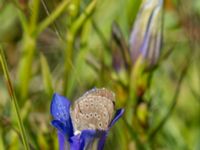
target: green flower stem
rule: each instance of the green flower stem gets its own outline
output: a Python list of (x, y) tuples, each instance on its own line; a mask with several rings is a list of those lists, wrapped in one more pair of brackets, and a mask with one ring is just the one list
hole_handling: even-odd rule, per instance
[(33, 3), (32, 12), (30, 20), (30, 22), (27, 22), (27, 20), (20, 10), (19, 11), (19, 17), (24, 31), (23, 44), (22, 58), (19, 64), (18, 77), (17, 75), (18, 79), (19, 83), (18, 83), (20, 90), (20, 96), (21, 100), (27, 99), (26, 98), (28, 94), (28, 89), (31, 73), (30, 67), (31, 68), (34, 55), (36, 47), (36, 37), (33, 36), (34, 33), (36, 29), (38, 17), (39, 9), (39, 0), (34, 0)]
[(88, 18), (92, 13), (95, 8), (97, 1), (95, 0), (93, 0), (87, 7), (85, 10), (74, 23), (73, 22), (70, 30), (73, 35), (76, 35), (77, 32), (83, 24)]
[(36, 40), (28, 35), (25, 35), (23, 43), (24, 44), (23, 46), (22, 57), (19, 63), (18, 78), (19, 83), (18, 83), (20, 90), (20, 97), (22, 100), (26, 99), (28, 92), (28, 87), (30, 79), (31, 73), (32, 63), (35, 51), (36, 45)]
[(15, 112), (17, 116), (18, 126), (19, 126), (20, 134), (22, 138), (22, 140), (25, 150), (29, 150), (30, 149), (28, 143), (24, 127), (22, 121), (20, 114), (20, 113), (17, 101), (13, 87), (12, 82), (11, 82), (8, 69), (5, 58), (3, 51), (0, 46), (0, 59), (3, 70), (7, 85), (8, 91), (10, 95), (12, 104), (14, 108)]
[(32, 12), (30, 20), (30, 34), (34, 34), (33, 33), (35, 30), (37, 23), (39, 11), (40, 1), (38, 0), (34, 0), (33, 3)]
[(33, 8), (31, 18), (29, 23), (26, 23), (26, 21), (22, 14), (21, 16), (20, 14), (20, 18), (24, 31), (24, 38), (23, 45), (22, 58), (19, 65), (18, 78), (19, 83), (18, 83), (20, 90), (20, 98), (23, 100), (27, 98), (28, 92), (28, 88), (30, 80), (31, 74), (30, 68), (32, 68), (32, 64), (36, 47), (36, 40), (40, 33), (46, 28), (65, 10), (66, 6), (68, 6), (69, 2), (69, 0), (64, 0), (45, 20), (38, 25), (37, 24), (38, 15), (39, 9), (39, 0), (35, 0), (34, 2), (33, 0)]
[(63, 0), (62, 3), (60, 3), (58, 7), (43, 21), (40, 23), (36, 32), (36, 35), (38, 35), (46, 28), (55, 21), (56, 18), (60, 16), (60, 15), (66, 8), (70, 3), (70, 1), (68, 0)]
[[(52, 26), (56, 34), (59, 38), (60, 40), (64, 41), (64, 40), (61, 34), (58, 29), (57, 25), (54, 21), (52, 25)], [(50, 11), (47, 5), (47, 2), (45, 0), (41, 0), (41, 2), (48, 17), (50, 15)]]
[(26, 33), (28, 33), (28, 25), (27, 20), (22, 11), (20, 10), (18, 10), (18, 16), (20, 20), (20, 22), (22, 26), (23, 31)]
[(63, 93), (64, 95), (68, 95), (68, 87), (67, 89), (68, 85), (68, 82), (70, 75), (73, 63), (72, 61), (74, 60), (72, 60), (73, 54), (73, 48), (74, 38), (73, 33), (72, 35), (69, 31), (67, 34), (67, 39), (66, 43), (67, 47), (64, 52), (65, 60), (64, 64), (65, 68), (64, 73), (64, 82)]
[(75, 38), (77, 33), (80, 28), (92, 13), (95, 8), (97, 0), (93, 0), (86, 8), (84, 12), (78, 17), (76, 21), (71, 24), (70, 28), (67, 33), (66, 44), (67, 46), (65, 50), (65, 63), (64, 80), (64, 84), (63, 93), (64, 95), (68, 95), (68, 91), (69, 93), (67, 86), (68, 88), (68, 82), (71, 72), (71, 71), (73, 67), (73, 46)]

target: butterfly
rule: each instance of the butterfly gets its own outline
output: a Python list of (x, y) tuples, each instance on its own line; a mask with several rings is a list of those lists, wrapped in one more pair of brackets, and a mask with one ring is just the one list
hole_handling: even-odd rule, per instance
[(72, 121), (74, 126), (75, 130), (81, 131), (85, 129), (100, 130), (106, 130), (108, 127), (113, 117), (114, 112), (115, 100), (115, 94), (111, 91), (108, 90), (104, 88), (98, 89), (99, 88), (95, 88), (91, 90), (82, 95), (82, 96), (75, 101), (71, 110)]

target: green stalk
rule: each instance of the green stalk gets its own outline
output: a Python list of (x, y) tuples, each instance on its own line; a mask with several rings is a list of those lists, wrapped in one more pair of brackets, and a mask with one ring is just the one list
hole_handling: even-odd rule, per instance
[(86, 8), (85, 10), (74, 23), (73, 22), (70, 30), (73, 35), (76, 35), (77, 32), (83, 24), (89, 17), (92, 13), (96, 6), (97, 0), (93, 0)]
[(20, 9), (19, 11), (18, 9), (18, 16), (20, 20), (20, 22), (22, 26), (23, 31), (26, 33), (28, 33), (28, 24), (27, 20), (25, 16)]
[(37, 23), (39, 11), (40, 1), (38, 0), (34, 0), (33, 3), (32, 12), (30, 20), (30, 34), (33, 34), (35, 30)]
[(89, 17), (92, 13), (94, 10), (96, 6), (97, 1), (95, 0), (93, 0), (86, 8), (84, 12), (71, 24), (70, 28), (67, 33), (67, 38), (66, 44), (67, 46), (65, 50), (65, 63), (64, 80), (64, 84), (63, 93), (64, 95), (68, 95), (68, 91), (69, 92), (67, 87), (68, 85), (69, 79), (71, 72), (71, 71), (73, 67), (73, 46), (75, 38), (77, 33), (80, 28)]
[(20, 97), (23, 101), (27, 98), (28, 92), (28, 87), (30, 79), (31, 73), (32, 63), (35, 51), (36, 45), (36, 40), (30, 36), (28, 35), (24, 35), (23, 48), (21, 61), (19, 62), (18, 75), (17, 75), (19, 83), (18, 84), (18, 85), (20, 89)]
[(173, 111), (178, 101), (179, 95), (181, 91), (181, 86), (185, 77), (187, 74), (188, 69), (191, 63), (191, 58), (192, 58), (190, 55), (189, 59), (190, 57), (189, 62), (188, 60), (186, 67), (185, 65), (182, 71), (178, 80), (178, 83), (177, 83), (173, 98), (172, 97), (172, 102), (167, 112), (164, 117), (163, 117), (159, 123), (150, 133), (148, 138), (150, 139), (148, 140), (152, 140), (155, 136), (160, 130), (168, 120), (170, 118)]
[(73, 63), (72, 61), (73, 53), (73, 47), (74, 39), (74, 35), (69, 31), (67, 34), (67, 39), (66, 44), (67, 46), (64, 52), (65, 60), (64, 67), (65, 65), (64, 74), (64, 78), (63, 93), (64, 95), (68, 95), (68, 87), (67, 89), (68, 85), (68, 81), (70, 76)]
[(28, 93), (28, 89), (31, 76), (31, 72), (32, 64), (36, 47), (36, 38), (34, 35), (34, 33), (36, 30), (37, 23), (39, 10), (39, 0), (34, 0), (33, 3), (32, 12), (31, 17), (29, 22), (28, 23), (22, 12), (19, 12), (19, 14), (20, 20), (24, 30), (23, 45), (22, 57), (20, 62), (19, 65), (18, 75), (17, 75), (19, 83), (18, 83), (20, 90), (20, 99), (24, 101), (27, 97)]
[(8, 91), (10, 95), (11, 99), (11, 102), (14, 108), (15, 112), (17, 116), (17, 120), (20, 132), (20, 134), (22, 138), (22, 140), (25, 150), (29, 150), (30, 149), (28, 143), (24, 127), (22, 121), (20, 114), (20, 113), (17, 101), (13, 87), (12, 83), (10, 79), (8, 68), (7, 66), (5, 57), (3, 51), (0, 46), (0, 59), (3, 70), (7, 85)]
[(52, 78), (49, 66), (47, 60), (43, 54), (41, 52), (40, 56), (40, 60), (41, 66), (42, 75), (44, 87), (45, 92), (47, 93), (49, 97), (51, 97), (53, 93), (53, 89)]
[[(60, 15), (65, 9), (67, 5), (68, 7), (69, 1), (70, 0), (64, 0), (45, 20), (38, 25), (37, 24), (38, 15), (39, 7), (39, 0), (35, 0), (33, 3), (33, 8), (31, 18), (29, 23), (27, 24), (24, 19), (23, 16), (19, 16), (21, 20), (22, 26), (23, 24), (24, 34), (23, 49), (22, 53), (22, 57), (19, 65), (18, 78), (20, 90), (20, 97), (23, 101), (24, 100), (27, 98), (28, 92), (28, 88), (30, 80), (32, 64), (36, 47), (36, 39), (40, 33), (52, 23), (56, 18), (60, 16)], [(28, 32), (27, 30), (28, 28)]]
[[(60, 32), (56, 23), (57, 22), (53, 22), (52, 25), (53, 28), (56, 34), (59, 38), (59, 39), (64, 41), (64, 40)], [(47, 5), (47, 2), (45, 0), (41, 0), (41, 2), (48, 17), (50, 15), (50, 11)]]
[(37, 32), (36, 35), (40, 34), (42, 31), (55, 21), (55, 19), (59, 17), (60, 15), (70, 3), (70, 1), (68, 0), (63, 0), (59, 5), (46, 19), (40, 23), (36, 32)]
[[(51, 24), (55, 21), (56, 18), (60, 16), (60, 15), (70, 3), (70, 1), (69, 0), (65, 0), (61, 2), (57, 8), (43, 21), (39, 24), (37, 28), (36, 27), (38, 14), (39, 6), (38, 0), (35, 0), (33, 4), (33, 13), (31, 17), (30, 24), (30, 28), (27, 32), (27, 26), (26, 20), (22, 17), (24, 16), (19, 16), (21, 20), (25, 33), (24, 34), (23, 56), (20, 62), (19, 67), (18, 77), (20, 88), (20, 97), (22, 100), (26, 99), (28, 92), (28, 87), (30, 79), (31, 73), (30, 69), (32, 65), (33, 60), (36, 47), (36, 39), (41, 32)], [(93, 0), (86, 9), (84, 13), (77, 19), (71, 27), (71, 29), (67, 37), (67, 43), (68, 47), (66, 51), (67, 53), (67, 57), (66, 68), (68, 68), (66, 72), (70, 72), (72, 63), (71, 59), (73, 54), (72, 53), (73, 46), (74, 36), (80, 27), (87, 18), (94, 8), (96, 4), (96, 0)]]

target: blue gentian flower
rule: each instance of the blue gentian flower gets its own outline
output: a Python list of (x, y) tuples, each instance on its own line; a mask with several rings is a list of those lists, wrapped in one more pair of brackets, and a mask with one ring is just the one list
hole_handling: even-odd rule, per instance
[(117, 110), (113, 120), (110, 122), (108, 127), (106, 130), (102, 130), (86, 129), (79, 132), (78, 133), (74, 127), (71, 114), (71, 104), (69, 100), (63, 96), (60, 95), (56, 93), (53, 96), (50, 108), (51, 115), (52, 115), (54, 119), (51, 123), (57, 130), (58, 131), (59, 149), (62, 150), (70, 149), (71, 150), (82, 150), (86, 149), (96, 140), (98, 140), (97, 150), (102, 150), (108, 133), (110, 129), (115, 123), (122, 115), (124, 111), (125, 110), (121, 109)]
[(134, 64), (141, 56), (145, 61), (146, 61), (149, 66), (154, 66), (157, 62), (160, 55), (161, 46), (162, 42), (162, 14), (163, 0), (143, 0), (138, 14), (133, 27), (130, 39), (130, 48), (131, 58)]

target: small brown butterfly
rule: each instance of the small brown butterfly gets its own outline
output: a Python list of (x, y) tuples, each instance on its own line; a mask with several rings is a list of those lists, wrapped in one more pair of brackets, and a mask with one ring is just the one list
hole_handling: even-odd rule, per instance
[(71, 111), (72, 120), (74, 127), (76, 131), (80, 131), (85, 129), (102, 130), (106, 130), (113, 117), (114, 112), (115, 98), (115, 94), (112, 92), (104, 88), (99, 89), (95, 88), (87, 92), (82, 96), (75, 101), (73, 108)]

